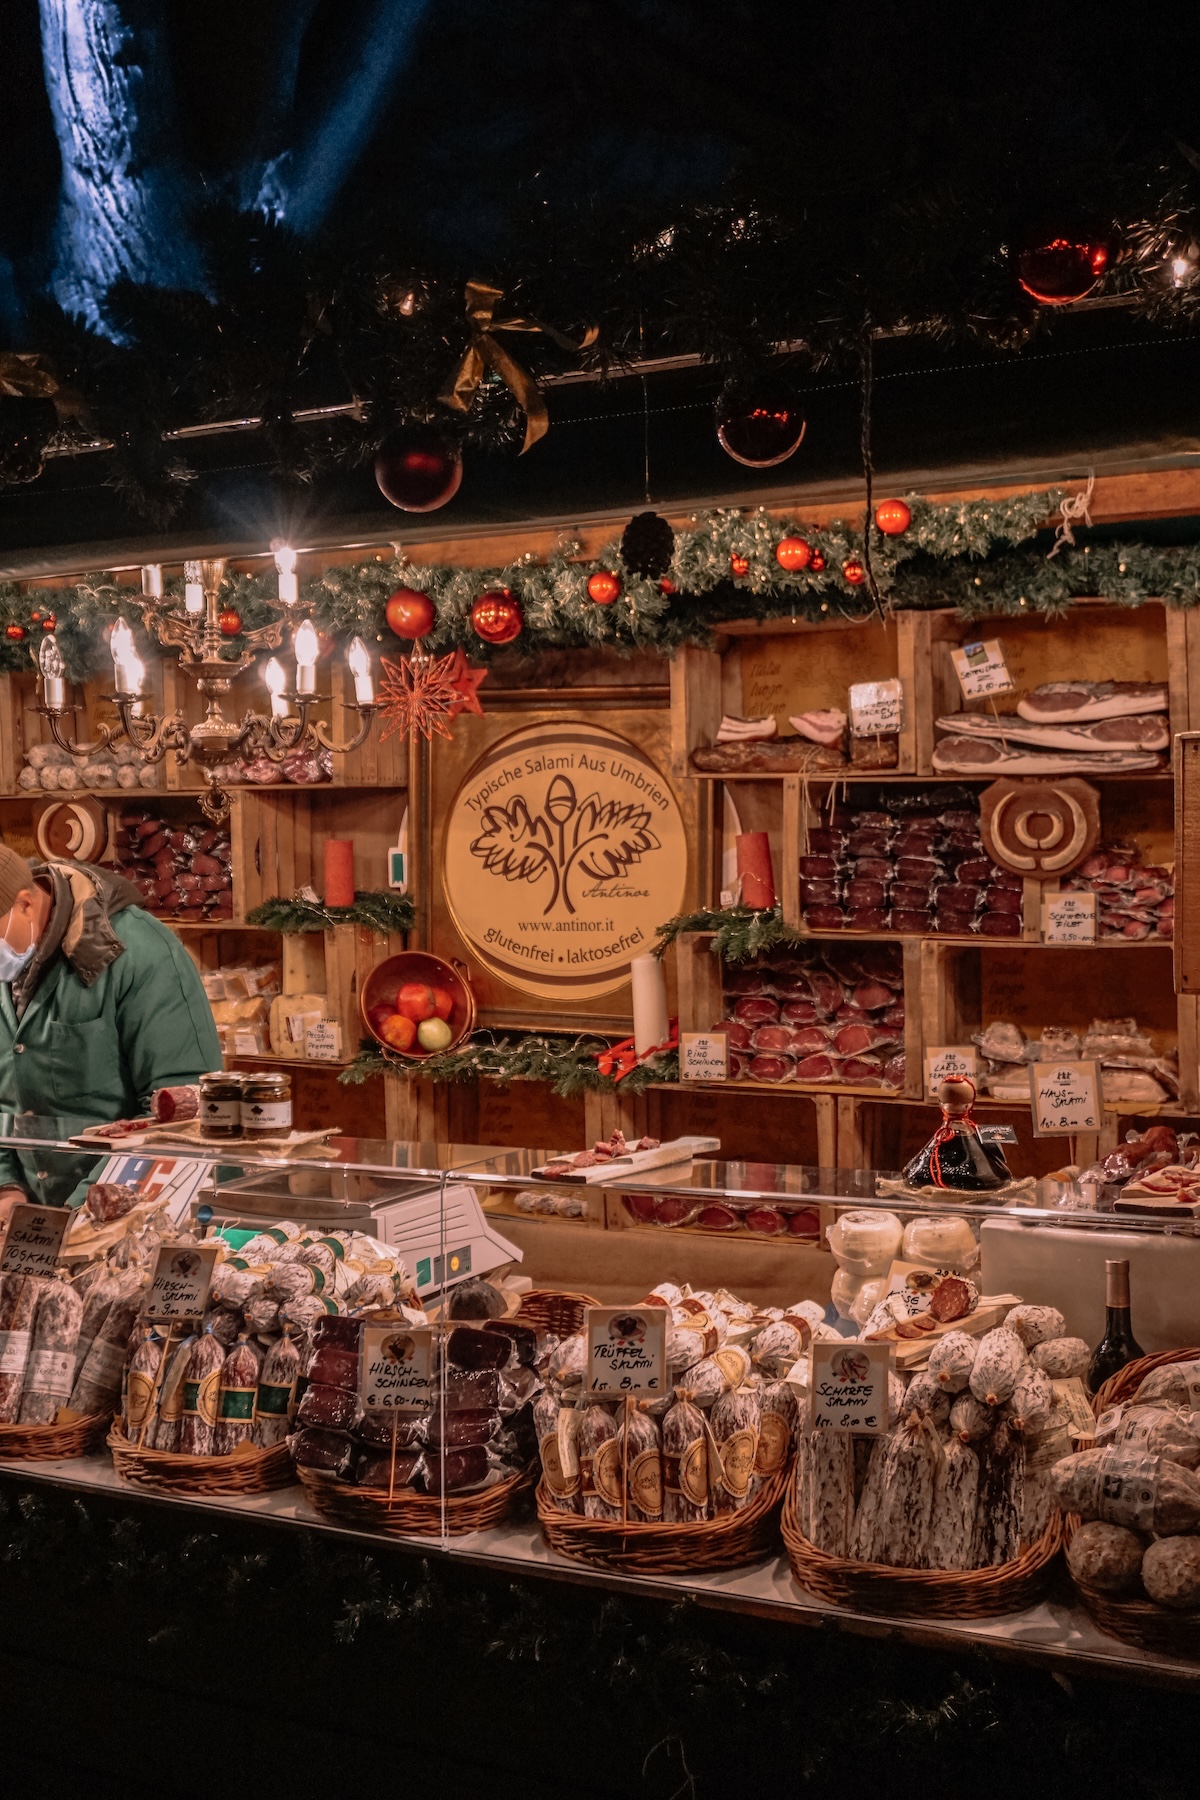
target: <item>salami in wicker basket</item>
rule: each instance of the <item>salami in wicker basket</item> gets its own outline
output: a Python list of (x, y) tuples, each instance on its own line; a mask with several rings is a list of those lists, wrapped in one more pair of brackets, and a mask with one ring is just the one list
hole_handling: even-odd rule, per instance
[(630, 1522), (599, 1520), (557, 1509), (543, 1481), (537, 1492), (538, 1514), (546, 1543), (568, 1557), (613, 1570), (647, 1574), (696, 1572), (737, 1567), (760, 1560), (777, 1549), (779, 1507), (792, 1477), (790, 1460), (762, 1485), (744, 1507), (695, 1523)]
[(41, 1460), (64, 1460), (84, 1456), (97, 1449), (103, 1442), (111, 1422), (111, 1412), (77, 1415), (67, 1422), (50, 1424), (0, 1424), (0, 1459)]
[(465, 1493), (440, 1496), (415, 1493), (411, 1488), (398, 1487), (390, 1500), (387, 1489), (356, 1487), (340, 1481), (330, 1472), (302, 1467), (297, 1471), (309, 1501), (321, 1515), (334, 1523), (389, 1536), (422, 1535), (426, 1536), (459, 1535), (492, 1527), (505, 1519), (517, 1494), (533, 1485), (533, 1470), (528, 1467), (491, 1486)]
[[(1143, 1596), (1123, 1596), (1105, 1592), (1079, 1580), (1072, 1571), (1072, 1579), (1083, 1608), (1101, 1631), (1126, 1643), (1167, 1656), (1195, 1659), (1200, 1656), (1200, 1611), (1172, 1611)], [(1102, 1385), (1092, 1400), (1097, 1418), (1110, 1407), (1133, 1399), (1147, 1374), (1167, 1364), (1200, 1360), (1200, 1348), (1186, 1348), (1149, 1355), (1133, 1361)], [(1068, 1544), (1079, 1521), (1072, 1518), (1066, 1535)]]
[(286, 1442), (265, 1449), (241, 1446), (231, 1454), (220, 1456), (187, 1455), (140, 1447), (125, 1436), (121, 1419), (114, 1423), (107, 1440), (116, 1472), (131, 1483), (166, 1493), (226, 1496), (260, 1493), (293, 1484), (295, 1473)]
[(909, 1569), (862, 1562), (821, 1551), (800, 1533), (794, 1481), (783, 1508), (782, 1533), (794, 1576), (798, 1584), (830, 1603), (866, 1611), (962, 1619), (1019, 1611), (1039, 1601), (1051, 1580), (1053, 1563), (1063, 1542), (1062, 1520), (1056, 1512), (1044, 1532), (1014, 1559), (1004, 1564), (963, 1571)]

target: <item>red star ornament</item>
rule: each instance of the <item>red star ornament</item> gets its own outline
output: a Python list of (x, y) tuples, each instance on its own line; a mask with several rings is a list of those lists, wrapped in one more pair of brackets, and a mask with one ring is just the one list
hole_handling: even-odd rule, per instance
[(482, 718), (483, 708), (477, 691), (486, 678), (488, 671), (486, 667), (474, 667), (469, 664), (460, 645), (455, 651), (449, 673), (451, 685), (460, 697), (452, 709), (451, 718), (464, 710)]
[(381, 741), (394, 734), (405, 735), (419, 731), (427, 740), (436, 734), (448, 739), (452, 735), (449, 723), (462, 707), (463, 697), (453, 684), (453, 674), (457, 652), (436, 659), (417, 648), (411, 654), (397, 662), (381, 657), (383, 676), (380, 684), (379, 699), (383, 720)]

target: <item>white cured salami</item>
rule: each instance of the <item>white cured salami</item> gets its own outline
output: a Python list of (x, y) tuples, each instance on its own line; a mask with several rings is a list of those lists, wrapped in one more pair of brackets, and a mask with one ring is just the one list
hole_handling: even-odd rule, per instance
[(1200, 1432), (1193, 1416), (1165, 1407), (1135, 1404), (1110, 1408), (1097, 1419), (1096, 1437), (1098, 1445), (1112, 1444), (1137, 1447), (1149, 1454), (1159, 1455), (1194, 1471), (1200, 1463)]
[(114, 1410), (119, 1398), (126, 1354), (140, 1307), (140, 1277), (134, 1277), (132, 1291), (114, 1300), (76, 1377), (69, 1401), (72, 1410), (84, 1414)]
[(1004, 1327), (999, 1327), (983, 1334), (969, 1380), (970, 1391), (976, 1399), (988, 1406), (995, 1406), (1007, 1400), (1014, 1390), (1027, 1361), (1025, 1348), (1018, 1336)]
[(576, 1442), (579, 1458), (583, 1514), (589, 1518), (614, 1520), (622, 1517), (622, 1488), (621, 1465), (617, 1442), (617, 1428), (612, 1415), (601, 1405), (591, 1405), (582, 1410)]
[(210, 1330), (204, 1330), (195, 1340), (189, 1352), (183, 1380), (183, 1405), (178, 1445), (179, 1453), (189, 1455), (212, 1455), (218, 1411), (221, 1372), (225, 1359), (225, 1348)]
[(966, 1443), (978, 1443), (988, 1435), (995, 1424), (996, 1410), (978, 1401), (968, 1389), (956, 1396), (952, 1404), (949, 1419), (950, 1428)]
[(854, 1494), (854, 1436), (849, 1432), (821, 1429), (801, 1433), (797, 1460), (798, 1516), (802, 1532), (816, 1548), (833, 1555), (846, 1556), (852, 1552), (855, 1517)]
[(903, 1410), (908, 1411), (916, 1410), (932, 1420), (935, 1425), (948, 1421), (951, 1405), (951, 1396), (949, 1390), (941, 1385), (932, 1371), (928, 1370), (914, 1376), (909, 1384), (904, 1397)]
[(1024, 1482), (1025, 1450), (1022, 1436), (1002, 1417), (981, 1447), (973, 1567), (996, 1566), (1015, 1559), (1020, 1548)]
[(663, 1517), (665, 1522), (695, 1523), (708, 1517), (709, 1509), (708, 1447), (704, 1416), (686, 1399), (678, 1398), (662, 1420), (662, 1444), (664, 1495)]
[(1029, 1364), (1022, 1372), (1007, 1403), (1014, 1425), (1028, 1436), (1037, 1433), (1047, 1423), (1055, 1403), (1055, 1393), (1050, 1377), (1034, 1365)]
[(168, 1354), (165, 1374), (160, 1385), (156, 1412), (149, 1425), (144, 1441), (147, 1447), (170, 1452), (178, 1451), (183, 1405), (183, 1381), (188, 1359), (196, 1339), (194, 1334), (187, 1337)]
[(1030, 1361), (1053, 1379), (1065, 1379), (1086, 1374), (1091, 1354), (1088, 1346), (1081, 1338), (1059, 1337), (1036, 1343), (1029, 1352)]
[(855, 1534), (854, 1554), (862, 1560), (878, 1562), (895, 1567), (921, 1568), (927, 1566), (932, 1515), (943, 1450), (932, 1423), (913, 1411), (878, 1445), (864, 1487)]
[(961, 1570), (973, 1567), (975, 1537), (975, 1519), (980, 1467), (976, 1451), (956, 1435), (952, 1435), (944, 1447), (936, 1485), (927, 1562), (932, 1569)]
[(252, 1436), (263, 1354), (246, 1334), (242, 1334), (226, 1355), (221, 1371), (218, 1395), (218, 1416), (213, 1439), (213, 1454), (226, 1455)]
[(663, 1469), (660, 1431), (655, 1421), (635, 1406), (628, 1405), (619, 1421), (617, 1432), (618, 1464), (625, 1488), (627, 1515), (630, 1519), (646, 1522), (660, 1521), (663, 1515)]
[(1031, 1305), (1017, 1305), (1009, 1311), (1004, 1321), (1005, 1328), (1014, 1330), (1028, 1349), (1046, 1340), (1063, 1336), (1066, 1329), (1064, 1315), (1057, 1309), (1049, 1306)]
[(564, 1456), (559, 1415), (570, 1415), (575, 1426), (578, 1422), (573, 1409), (560, 1407), (556, 1398), (545, 1390), (533, 1401), (533, 1420), (538, 1442), (544, 1484), (552, 1503), (559, 1510), (572, 1513), (580, 1511), (580, 1477), (577, 1457), (572, 1456), (569, 1467)]
[(1111, 1447), (1085, 1451), (1061, 1460), (1052, 1471), (1057, 1504), (1066, 1512), (1163, 1535), (1172, 1535), (1194, 1531), (1200, 1526), (1200, 1481), (1189, 1471), (1164, 1457), (1145, 1454), (1135, 1447)]
[(722, 1473), (721, 1487), (714, 1497), (717, 1512), (735, 1511), (747, 1504), (754, 1488), (754, 1469), (758, 1448), (761, 1405), (758, 1390), (748, 1384), (720, 1395), (713, 1405), (710, 1420), (712, 1434), (720, 1454)]
[(768, 1478), (784, 1465), (791, 1451), (798, 1423), (798, 1407), (794, 1392), (785, 1381), (766, 1382), (760, 1390), (759, 1442), (755, 1461), (755, 1474), (761, 1478)]
[(928, 1373), (948, 1394), (955, 1395), (967, 1388), (979, 1348), (979, 1339), (963, 1331), (951, 1331), (933, 1345), (929, 1358)]

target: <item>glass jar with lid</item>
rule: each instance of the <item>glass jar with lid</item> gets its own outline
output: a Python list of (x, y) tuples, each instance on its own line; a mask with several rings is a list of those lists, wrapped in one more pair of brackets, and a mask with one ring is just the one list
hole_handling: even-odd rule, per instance
[(236, 1072), (214, 1071), (200, 1077), (200, 1129), (202, 1138), (217, 1140), (226, 1140), (241, 1137), (243, 1133), (242, 1111), (243, 1089), (242, 1079)]
[(292, 1083), (290, 1073), (252, 1072), (241, 1076), (241, 1116), (243, 1133), (248, 1137), (285, 1137), (292, 1129)]

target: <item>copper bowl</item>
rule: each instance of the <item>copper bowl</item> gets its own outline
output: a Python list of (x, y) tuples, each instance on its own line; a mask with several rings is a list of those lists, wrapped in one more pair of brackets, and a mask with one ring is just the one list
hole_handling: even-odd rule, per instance
[(376, 1006), (387, 1005), (393, 1009), (399, 987), (410, 982), (420, 982), (447, 990), (454, 1000), (448, 1022), (452, 1035), (448, 1049), (457, 1048), (475, 1029), (477, 1007), (473, 990), (461, 967), (429, 952), (410, 950), (389, 957), (372, 969), (361, 987), (360, 1008), (364, 1028), (375, 1042), (393, 1054), (412, 1060), (423, 1060), (432, 1055), (446, 1053), (425, 1050), (415, 1042), (409, 1050), (400, 1050), (383, 1039), (372, 1023), (369, 1014)]

